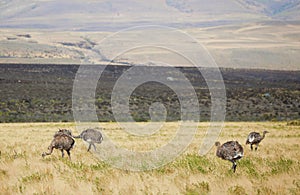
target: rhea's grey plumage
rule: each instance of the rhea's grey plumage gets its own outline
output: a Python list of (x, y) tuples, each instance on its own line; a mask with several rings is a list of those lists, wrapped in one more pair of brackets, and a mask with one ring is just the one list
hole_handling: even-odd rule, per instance
[(215, 144), (217, 147), (216, 155), (224, 160), (227, 160), (233, 163), (233, 164), (232, 168), (235, 173), (236, 169), (236, 165), (237, 167), (236, 161), (242, 158), (244, 153), (243, 148), (237, 141), (229, 141), (221, 145), (220, 142), (216, 142)]
[(100, 131), (98, 131), (94, 129), (87, 129), (83, 131), (82, 131), (80, 135), (76, 136), (73, 137), (76, 138), (80, 138), (87, 142), (88, 144), (89, 142), (89, 146), (87, 151), (90, 151), (92, 145), (96, 151), (96, 147), (94, 143), (100, 144), (102, 142), (103, 138), (103, 137)]
[(268, 131), (264, 131), (262, 136), (257, 132), (251, 132), (248, 136), (246, 142), (246, 144), (250, 144), (251, 151), (252, 149), (253, 151), (253, 145), (256, 145), (255, 150), (257, 150), (259, 144), (265, 137), (266, 133), (270, 133)]

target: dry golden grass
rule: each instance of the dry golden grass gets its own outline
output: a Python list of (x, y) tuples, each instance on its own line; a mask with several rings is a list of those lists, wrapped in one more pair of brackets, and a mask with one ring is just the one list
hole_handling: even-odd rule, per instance
[[(46, 151), (54, 133), (59, 128), (71, 128), (76, 135), (74, 123), (34, 123), (0, 124), (0, 194), (127, 194), (300, 194), (300, 152), (299, 148), (300, 140), (300, 126), (288, 126), (282, 122), (226, 122), (224, 127), (218, 141), (238, 140), (244, 147), (245, 155), (238, 163), (236, 174), (231, 172), (231, 162), (221, 160), (215, 156), (215, 147), (207, 155), (200, 157), (197, 153), (209, 123), (200, 123), (195, 138), (185, 152), (174, 161), (161, 168), (149, 171), (134, 172), (117, 169), (104, 162), (97, 159), (93, 154), (88, 152), (84, 143), (80, 140), (76, 140), (76, 145), (71, 152), (72, 160), (70, 161), (66, 158), (62, 159), (59, 151), (55, 149), (51, 156), (41, 157), (41, 153)], [(147, 150), (159, 147), (171, 138), (178, 123), (165, 123), (160, 132), (145, 139), (126, 134), (116, 123), (100, 123), (104, 128), (105, 133), (119, 145), (134, 150)], [(270, 132), (262, 142), (257, 152), (251, 151), (249, 145), (245, 146), (246, 136), (251, 131), (261, 131), (266, 130)]]

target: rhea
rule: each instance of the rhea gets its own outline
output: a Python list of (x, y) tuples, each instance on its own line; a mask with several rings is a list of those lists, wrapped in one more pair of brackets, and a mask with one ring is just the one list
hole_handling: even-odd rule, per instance
[(90, 151), (92, 145), (96, 151), (96, 148), (95, 143), (100, 144), (102, 142), (103, 138), (103, 137), (100, 131), (98, 131), (94, 129), (87, 129), (83, 131), (82, 131), (80, 135), (76, 136), (73, 137), (76, 138), (80, 138), (84, 140), (85, 142), (89, 143), (89, 146), (87, 151)]
[(253, 145), (256, 145), (255, 150), (257, 150), (259, 144), (265, 137), (266, 133), (270, 133), (267, 131), (263, 131), (263, 135), (262, 136), (257, 132), (251, 132), (248, 136), (246, 142), (246, 144), (250, 144), (250, 147), (252, 151), (253, 149)]
[(44, 156), (49, 155), (53, 152), (53, 149), (57, 149), (61, 150), (62, 156), (63, 158), (64, 156), (64, 149), (67, 153), (70, 160), (71, 159), (70, 152), (70, 151), (73, 147), (75, 143), (75, 140), (72, 138), (71, 133), (69, 130), (61, 130), (61, 129), (57, 132), (56, 132), (48, 148), (48, 152), (44, 152), (42, 153), (42, 157), (46, 157)]
[(223, 160), (227, 160), (231, 162), (232, 162), (233, 166), (232, 165), (233, 172), (235, 172), (237, 166), (236, 161), (242, 158), (243, 156), (243, 147), (237, 142), (239, 141), (229, 141), (221, 145), (220, 142), (216, 142), (215, 145), (216, 146), (217, 146), (216, 156), (217, 156), (223, 159)]

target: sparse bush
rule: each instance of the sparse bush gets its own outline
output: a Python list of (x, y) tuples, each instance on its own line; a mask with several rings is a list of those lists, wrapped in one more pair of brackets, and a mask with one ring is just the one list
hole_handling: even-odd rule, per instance
[[(4, 82), (0, 82), (2, 91), (0, 95), (0, 99), (3, 100), (0, 104), (0, 122), (29, 122), (73, 121), (72, 110), (72, 94), (73, 80), (78, 68), (76, 65), (68, 65), (68, 67), (41, 64), (37, 65), (9, 64), (2, 64), (0, 68), (1, 78)], [(295, 102), (299, 102), (299, 86), (296, 74), (298, 72), (277, 72), (272, 76), (267, 72), (263, 70), (259, 71), (247, 71), (223, 69), (224, 77), (224, 82), (226, 83), (227, 107), (226, 120), (233, 121), (251, 121), (297, 119), (299, 118), (299, 105)], [(133, 118), (137, 121), (149, 121), (149, 107), (154, 101), (163, 102), (168, 112), (167, 121), (175, 121), (180, 120), (180, 102), (174, 92), (167, 87), (154, 82), (150, 82), (142, 85), (137, 88), (130, 98), (130, 110), (134, 111)], [(92, 103), (96, 105), (96, 112), (100, 121), (108, 121), (115, 120), (111, 110), (111, 93), (117, 80), (123, 72), (127, 70), (129, 66), (107, 66), (103, 72), (100, 79), (101, 85), (97, 86), (95, 99)], [(180, 69), (192, 83), (196, 93), (199, 94), (199, 104), (201, 108), (200, 116), (202, 121), (210, 121), (211, 99), (208, 88), (199, 72), (191, 68), (184, 67)], [(42, 76), (36, 77), (37, 72)], [(161, 70), (168, 71), (168, 67)], [(16, 82), (16, 78), (18, 78), (21, 82)], [(23, 94), (30, 94), (30, 97), (26, 95)], [(261, 82), (263, 77), (264, 82)]]
[(288, 121), (287, 124), (289, 126), (300, 126), (300, 120), (291, 120), (293, 121)]
[(7, 171), (2, 169), (0, 169), (0, 178), (3, 177), (7, 177), (8, 175), (7, 176)]

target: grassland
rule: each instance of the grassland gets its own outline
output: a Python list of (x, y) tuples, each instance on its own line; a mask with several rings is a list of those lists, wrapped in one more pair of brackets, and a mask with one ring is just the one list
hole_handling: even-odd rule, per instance
[[(74, 123), (6, 123), (0, 124), (0, 194), (115, 194), (299, 194), (300, 188), (300, 153), (299, 149), (300, 139), (300, 126), (294, 125), (288, 125), (284, 122), (226, 122), (218, 140), (222, 142), (229, 140), (237, 140), (244, 146), (245, 154), (244, 158), (240, 160), (235, 174), (230, 171), (231, 163), (220, 159), (215, 156), (215, 148), (211, 149), (209, 153), (202, 157), (197, 154), (209, 123), (200, 123), (193, 141), (184, 153), (174, 161), (158, 169), (149, 171), (133, 172), (117, 169), (99, 159), (92, 153), (87, 152), (86, 145), (80, 140), (76, 140), (76, 147), (71, 151), (72, 161), (62, 157), (59, 151), (55, 150), (52, 155), (43, 159), (40, 154), (46, 150), (52, 138), (54, 132), (59, 128), (67, 128), (72, 129), (74, 134), (77, 134)], [(147, 139), (140, 139), (126, 133), (115, 123), (100, 123), (104, 128), (103, 132), (121, 146), (134, 150), (143, 150), (158, 147), (163, 144), (171, 137), (178, 123), (170, 122), (165, 124), (161, 130)], [(249, 131), (261, 131), (266, 130), (270, 132), (262, 142), (257, 152), (250, 151), (249, 146), (245, 146), (246, 137)]]

